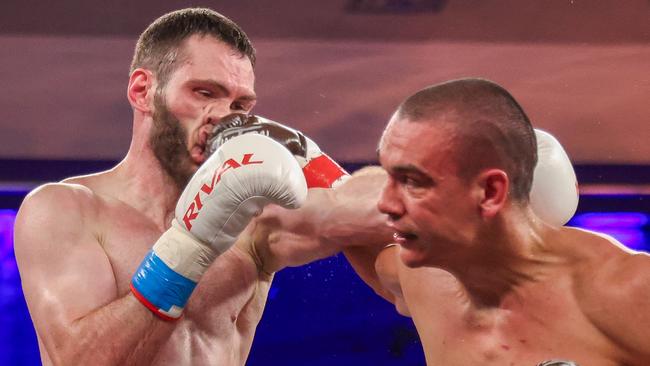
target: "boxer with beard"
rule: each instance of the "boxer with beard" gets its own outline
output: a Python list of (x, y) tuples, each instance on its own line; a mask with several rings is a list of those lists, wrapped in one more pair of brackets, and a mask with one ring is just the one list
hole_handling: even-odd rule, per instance
[(242, 136), (225, 143), (209, 158), (205, 151), (208, 134), (225, 114), (249, 112), (255, 104), (254, 77), (255, 51), (243, 31), (229, 19), (209, 9), (186, 9), (166, 14), (151, 24), (139, 38), (131, 70), (127, 94), (133, 113), (132, 141), (125, 158), (111, 170), (40, 186), (25, 198), (15, 222), (15, 250), (27, 303), (36, 330), (43, 365), (244, 365), (276, 271), (332, 255), (347, 245), (367, 245), (371, 242), (388, 242), (390, 235), (372, 200), (360, 201), (352, 194), (358, 189), (353, 177), (339, 190), (319, 189), (307, 191), (306, 180), (297, 161), (283, 146), (265, 136)]
[(179, 189), (183, 189), (191, 177), (194, 173), (194, 169), (191, 163), (191, 158), (186, 146), (187, 134), (180, 122), (168, 109), (163, 97), (158, 90), (154, 96), (154, 101), (155, 111), (152, 117), (153, 123), (149, 140), (154, 155), (161, 167), (174, 182)]

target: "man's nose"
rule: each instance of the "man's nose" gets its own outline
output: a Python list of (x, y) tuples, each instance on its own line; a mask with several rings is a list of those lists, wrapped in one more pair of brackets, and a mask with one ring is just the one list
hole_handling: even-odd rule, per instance
[(214, 104), (213, 104), (206, 107), (205, 112), (205, 119), (204, 123), (213, 125), (214, 126), (218, 125), (224, 118), (232, 113), (228, 107)]
[(391, 221), (395, 221), (402, 217), (404, 213), (404, 206), (402, 202), (400, 197), (398, 188), (396, 184), (393, 179), (389, 178), (383, 188), (377, 205), (378, 210), (383, 213), (388, 215)]

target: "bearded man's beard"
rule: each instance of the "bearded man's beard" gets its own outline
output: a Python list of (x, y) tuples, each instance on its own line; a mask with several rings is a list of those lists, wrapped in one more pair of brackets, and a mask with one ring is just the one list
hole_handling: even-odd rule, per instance
[(157, 92), (154, 97), (154, 104), (155, 110), (152, 117), (153, 121), (153, 127), (149, 137), (149, 141), (155, 155), (160, 165), (166, 173), (173, 181), (178, 188), (182, 191), (195, 171), (186, 145), (187, 137), (187, 132), (181, 125), (180, 121), (171, 113), (167, 107), (163, 97)]

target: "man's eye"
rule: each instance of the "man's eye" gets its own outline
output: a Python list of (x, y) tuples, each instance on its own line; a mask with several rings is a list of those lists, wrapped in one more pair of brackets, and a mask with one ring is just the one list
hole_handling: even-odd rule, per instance
[(404, 180), (404, 183), (409, 186), (415, 187), (420, 185), (418, 180), (417, 182), (417, 180), (410, 177), (406, 177)]
[(212, 94), (209, 90), (201, 89), (195, 89), (195, 92), (201, 95), (202, 96), (207, 97), (211, 97), (212, 95)]
[(419, 185), (419, 182), (415, 179), (411, 177), (404, 175), (403, 175), (399, 177), (398, 180), (402, 185), (411, 186), (415, 186)]

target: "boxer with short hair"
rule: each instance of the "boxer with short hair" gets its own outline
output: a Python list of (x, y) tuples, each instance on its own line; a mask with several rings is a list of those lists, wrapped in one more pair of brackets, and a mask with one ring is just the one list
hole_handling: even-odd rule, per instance
[[(413, 318), (422, 342), (427, 365), (577, 365), (602, 366), (650, 364), (650, 266), (650, 256), (627, 249), (613, 238), (579, 229), (560, 227), (573, 214), (571, 184), (555, 184), (575, 179), (565, 154), (550, 135), (534, 131), (524, 111), (505, 89), (484, 79), (459, 79), (425, 88), (406, 99), (390, 119), (379, 144), (379, 159), (388, 176), (377, 206), (386, 216), (399, 246), (345, 249), (346, 255), (357, 271), (378, 293), (395, 304), (399, 312)], [(380, 172), (367, 172), (367, 176), (384, 174)], [(377, 181), (368, 177), (367, 184)]]
[[(308, 191), (306, 175), (324, 187), (340, 178), (344, 171), (319, 170), (319, 166), (296, 158), (285, 146), (268, 137), (250, 134), (229, 139), (207, 153), (207, 138), (225, 115), (250, 112), (255, 103), (253, 66), (256, 54), (244, 32), (227, 18), (209, 9), (186, 9), (164, 15), (149, 26), (138, 41), (126, 93), (133, 110), (133, 134), (128, 154), (118, 165), (107, 171), (40, 186), (26, 197), (17, 216), (15, 226), (15, 250), (27, 303), (35, 326), (43, 365), (244, 365), (275, 272), (287, 266), (302, 264), (340, 252), (343, 245), (368, 245), (370, 241), (389, 242), (391, 234), (371, 199), (362, 203), (342, 190), (318, 189)], [(310, 161), (324, 161), (315, 143), (302, 150), (309, 151)], [(356, 179), (349, 179), (347, 187), (356, 187)]]

